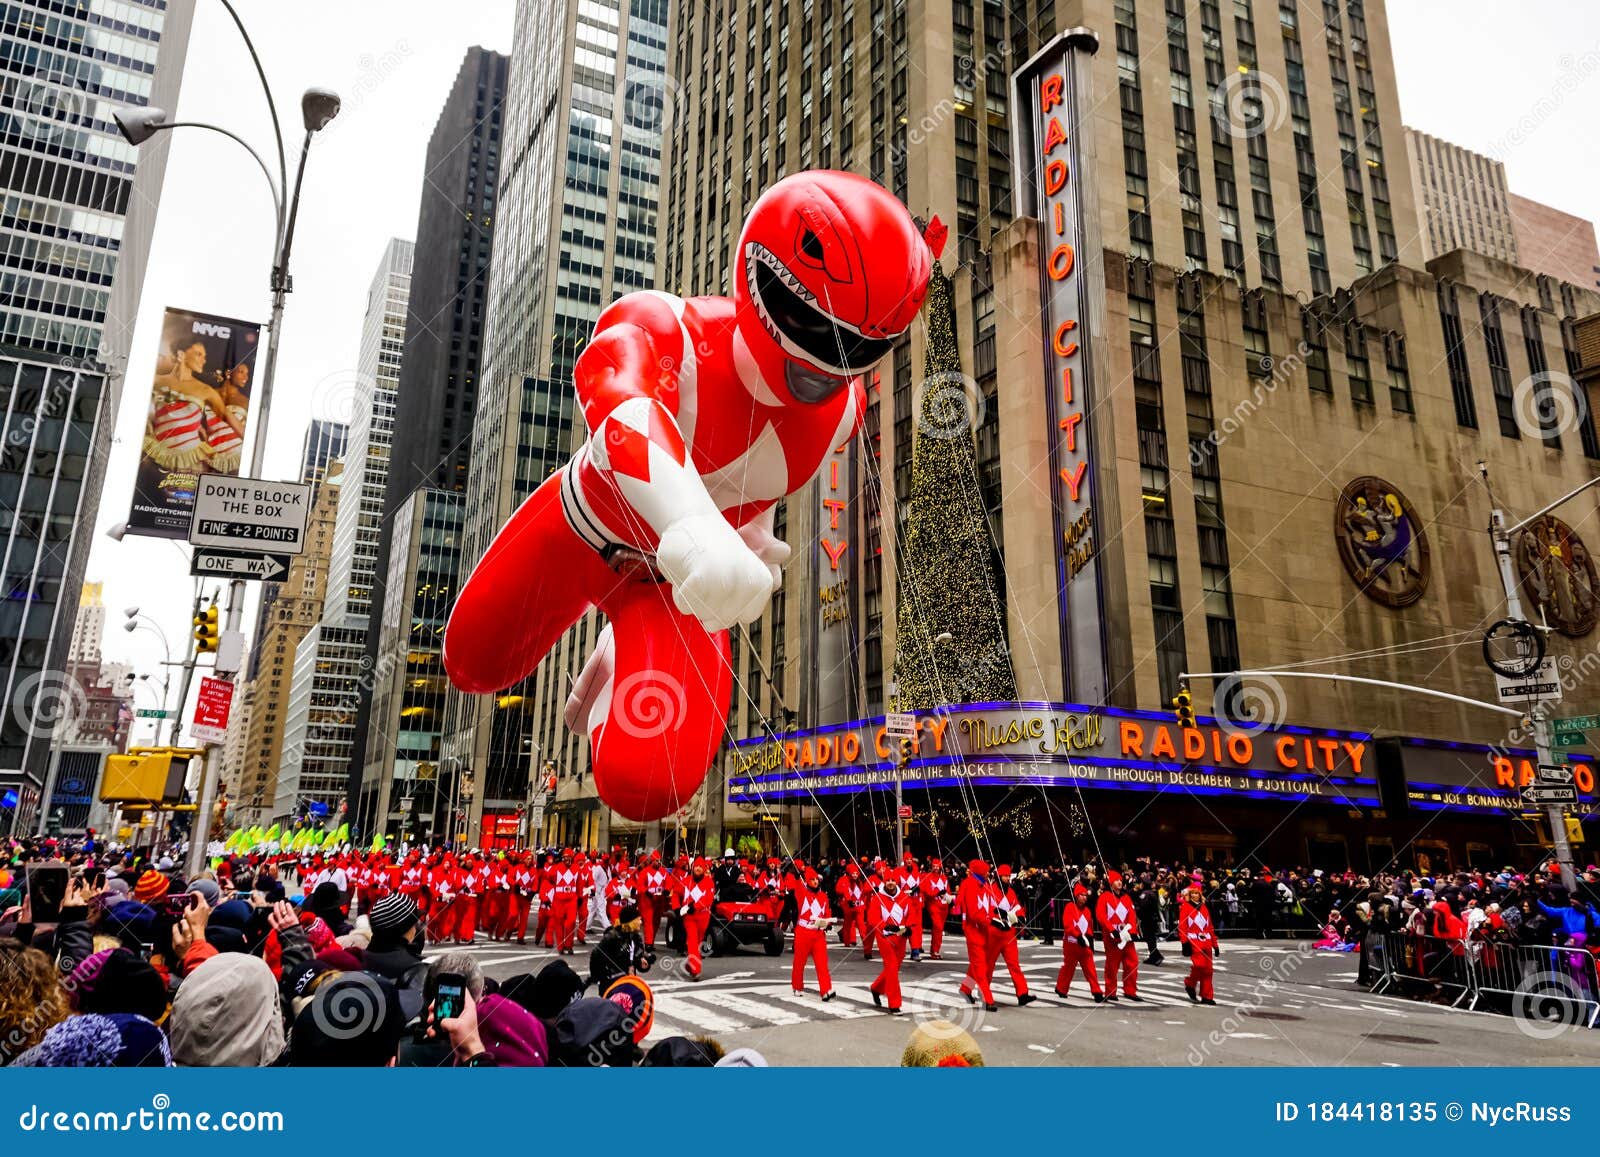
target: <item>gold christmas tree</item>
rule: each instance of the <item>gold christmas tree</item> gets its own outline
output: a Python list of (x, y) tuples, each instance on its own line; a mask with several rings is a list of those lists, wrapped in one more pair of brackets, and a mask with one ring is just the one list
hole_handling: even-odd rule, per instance
[(896, 677), (900, 710), (928, 709), (942, 704), (1006, 701), (1017, 699), (998, 577), (999, 566), (978, 478), (974, 438), (976, 420), (982, 412), (982, 394), (963, 372), (957, 340), (951, 282), (935, 264), (924, 314), (928, 333), (924, 381), (920, 392), (912, 464), (910, 507), (898, 552)]

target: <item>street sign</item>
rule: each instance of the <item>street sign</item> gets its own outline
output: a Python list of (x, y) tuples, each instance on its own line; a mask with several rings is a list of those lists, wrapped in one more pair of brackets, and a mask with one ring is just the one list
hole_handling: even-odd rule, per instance
[(188, 541), (195, 546), (247, 551), (270, 549), (279, 554), (299, 554), (305, 550), (305, 535), (312, 499), (312, 485), (239, 478), (216, 474), (201, 474), (197, 484)]
[(136, 711), (136, 718), (165, 719), (171, 717), (171, 710), (163, 708), (141, 708)]
[(1552, 745), (1558, 748), (1568, 748), (1581, 747), (1587, 744), (1588, 738), (1584, 731), (1573, 731), (1557, 730), (1553, 732)]
[(1544, 660), (1532, 675), (1520, 677), (1509, 677), (1495, 673), (1497, 695), (1501, 703), (1512, 703), (1536, 701), (1554, 701), (1562, 699), (1562, 689), (1554, 657)]
[(1551, 805), (1572, 804), (1577, 803), (1577, 790), (1575, 786), (1535, 786), (1524, 789), (1523, 798), (1526, 803), (1547, 806)]
[(903, 738), (914, 739), (917, 733), (916, 716), (912, 713), (888, 713), (885, 717), (886, 736), (893, 738)]
[(1570, 785), (1574, 783), (1575, 776), (1573, 767), (1568, 764), (1540, 764), (1537, 768), (1535, 783), (1540, 786), (1565, 785)]
[(277, 580), (287, 575), (293, 555), (277, 553), (268, 554), (253, 552), (196, 548), (191, 559), (191, 575), (203, 577), (220, 577), (250, 580)]
[(1600, 715), (1584, 715), (1562, 718), (1555, 718), (1551, 720), (1553, 728), (1564, 731), (1577, 731), (1600, 730)]
[(203, 743), (223, 743), (226, 739), (226, 730), (235, 686), (227, 681), (206, 676), (201, 679), (190, 732), (194, 739)]
[(913, 814), (913, 808), (909, 805), (901, 805), (898, 809), (898, 818), (902, 820), (907, 820), (912, 818)]

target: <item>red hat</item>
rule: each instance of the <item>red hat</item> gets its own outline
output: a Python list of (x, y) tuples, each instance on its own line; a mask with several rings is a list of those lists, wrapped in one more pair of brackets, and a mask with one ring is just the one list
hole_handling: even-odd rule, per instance
[(704, 871), (707, 866), (707, 861), (702, 857), (696, 857), (691, 864), (691, 869)]
[(975, 859), (969, 862), (968, 869), (971, 874), (978, 875), (988, 875), (988, 866), (986, 862), (980, 859)]
[(930, 858), (929, 863), (930, 867), (938, 868), (942, 866), (942, 861), (940, 857), (935, 856)]
[(766, 865), (769, 867), (776, 867), (780, 865), (780, 861), (778, 857), (767, 857)]
[(819, 881), (819, 877), (814, 868), (806, 867), (804, 870), (803, 877), (805, 884), (809, 887), (814, 887)]
[(997, 875), (1002, 876), (1010, 876), (1012, 871), (1010, 864), (1000, 864), (996, 870)]
[(1108, 884), (1114, 885), (1123, 882), (1122, 874), (1114, 869), (1108, 872), (1106, 877)]
[(168, 876), (154, 870), (148, 870), (140, 875), (131, 894), (133, 900), (145, 904), (151, 904), (167, 895), (171, 882)]
[(1073, 888), (1073, 894), (1075, 899), (1087, 898), (1088, 894), (1088, 890), (1085, 885), (1081, 883), (1076, 883)]
[(853, 862), (847, 865), (847, 874), (854, 876), (860, 876), (860, 866)]

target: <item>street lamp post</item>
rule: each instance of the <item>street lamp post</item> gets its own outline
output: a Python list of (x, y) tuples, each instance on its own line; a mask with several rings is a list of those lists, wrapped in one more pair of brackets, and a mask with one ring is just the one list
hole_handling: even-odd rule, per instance
[[(304, 133), (292, 194), (288, 190), (284, 143), (278, 113), (261, 61), (238, 13), (227, 0), (222, 0), (245, 42), (262, 85), (271, 114), (278, 159), (277, 180), (256, 150), (231, 130), (204, 122), (168, 122), (165, 111), (154, 107), (118, 110), (113, 117), (125, 139), (136, 147), (158, 132), (181, 127), (201, 128), (229, 137), (246, 149), (261, 170), (272, 192), (275, 215), (274, 255), (270, 278), (271, 308), (265, 362), (252, 403), (254, 430), (249, 471), (256, 475), (264, 471), (271, 400), (286, 297), (293, 287), (289, 264), (307, 156), (312, 137), (339, 115), (340, 97), (331, 90), (318, 87), (308, 88), (300, 98)], [(186, 863), (187, 874), (193, 877), (203, 865), (220, 769), (219, 748), (212, 746), (207, 756), (199, 804)], [(226, 604), (226, 628), (230, 633), (242, 630), (245, 583), (240, 578), (231, 581)]]

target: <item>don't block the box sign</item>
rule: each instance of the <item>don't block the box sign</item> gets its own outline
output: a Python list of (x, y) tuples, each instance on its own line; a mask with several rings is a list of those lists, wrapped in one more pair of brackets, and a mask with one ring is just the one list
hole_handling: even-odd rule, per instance
[(1097, 509), (1097, 450), (1105, 442), (1095, 412), (1096, 384), (1092, 355), (1104, 306), (1104, 282), (1098, 247), (1092, 132), (1089, 111), (1090, 59), (1098, 48), (1098, 37), (1087, 29), (1071, 29), (1059, 35), (1013, 74), (1013, 162), (1022, 215), (1037, 218), (1041, 224), (1040, 268), (1044, 342), (1044, 387), (1046, 391), (1062, 665), (1067, 694), (1084, 702), (1104, 702), (1107, 667)]

